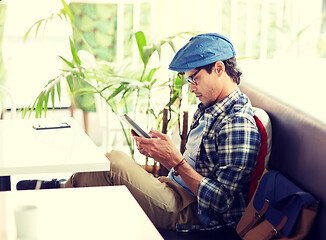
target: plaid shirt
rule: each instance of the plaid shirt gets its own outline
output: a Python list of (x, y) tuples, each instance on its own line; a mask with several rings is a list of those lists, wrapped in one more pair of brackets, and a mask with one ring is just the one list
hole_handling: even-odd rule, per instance
[[(250, 100), (238, 89), (220, 102), (205, 108), (201, 102), (194, 116), (190, 129), (195, 128), (198, 124), (200, 117), (205, 114), (206, 123), (203, 132), (202, 142), (196, 157), (196, 171), (204, 177), (200, 183), (198, 190), (198, 213), (209, 216), (211, 221), (208, 228), (220, 227), (226, 225), (235, 227), (237, 223), (240, 219), (246, 207), (246, 203), (245, 199), (249, 188), (249, 175), (254, 168), (260, 147), (260, 134), (256, 126)], [(183, 231), (199, 228), (203, 230), (204, 226), (194, 226), (178, 225), (177, 229)]]

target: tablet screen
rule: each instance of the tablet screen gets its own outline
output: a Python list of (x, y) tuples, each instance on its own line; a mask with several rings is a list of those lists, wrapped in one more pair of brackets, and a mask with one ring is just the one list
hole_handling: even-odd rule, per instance
[(147, 138), (151, 138), (148, 134), (133, 121), (127, 114), (124, 114), (121, 116), (124, 121), (129, 124), (130, 128), (134, 130), (134, 131), (138, 136)]

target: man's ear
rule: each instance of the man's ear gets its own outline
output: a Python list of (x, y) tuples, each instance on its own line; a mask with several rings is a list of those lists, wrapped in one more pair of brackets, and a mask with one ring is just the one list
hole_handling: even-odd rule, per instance
[(216, 71), (216, 73), (220, 76), (224, 71), (225, 73), (225, 66), (223, 62), (221, 61), (217, 61), (214, 66), (214, 71)]

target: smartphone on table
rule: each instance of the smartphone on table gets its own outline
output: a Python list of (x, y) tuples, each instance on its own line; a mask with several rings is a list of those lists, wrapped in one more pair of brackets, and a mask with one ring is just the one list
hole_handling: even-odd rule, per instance
[(51, 120), (47, 120), (42, 122), (33, 124), (32, 128), (33, 127), (36, 130), (41, 130), (56, 129), (69, 128), (71, 127), (68, 123), (64, 122), (57, 121)]

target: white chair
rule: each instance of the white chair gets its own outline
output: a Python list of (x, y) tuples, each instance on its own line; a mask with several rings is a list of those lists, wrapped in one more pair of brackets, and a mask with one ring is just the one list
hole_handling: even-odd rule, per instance
[[(10, 91), (5, 87), (0, 85), (0, 92), (4, 93), (4, 98), (1, 100), (3, 100), (0, 105), (0, 111), (1, 117), (2, 119), (2, 114), (3, 110), (5, 109), (6, 100), (9, 99), (11, 103), (10, 108), (11, 106), (11, 119), (15, 119), (16, 117), (16, 108), (14, 100), (12, 95)], [(3, 109), (1, 108), (5, 108)]]

